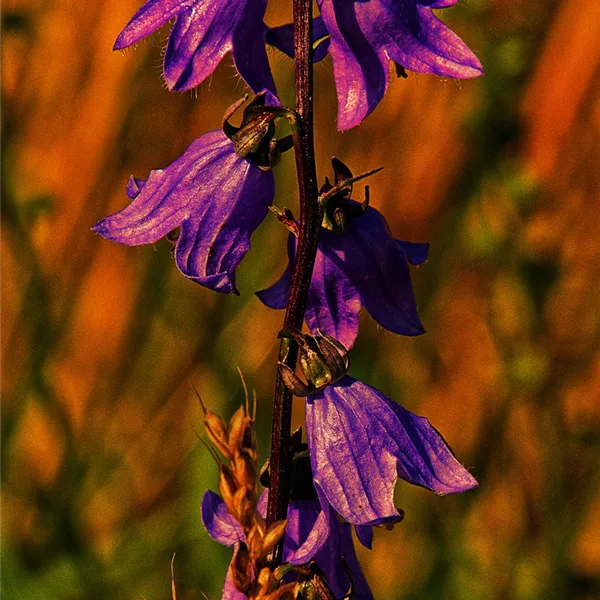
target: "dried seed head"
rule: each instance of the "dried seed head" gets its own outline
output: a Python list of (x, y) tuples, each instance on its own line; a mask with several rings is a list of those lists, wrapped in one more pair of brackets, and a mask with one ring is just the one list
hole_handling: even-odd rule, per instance
[(223, 456), (228, 460), (232, 460), (232, 454), (229, 449), (228, 445), (227, 428), (223, 418), (211, 411), (205, 406), (200, 395), (196, 389), (194, 388), (204, 414), (204, 424), (208, 435), (212, 443)]
[(231, 575), (234, 586), (240, 591), (246, 595), (250, 589), (252, 581), (251, 576), (251, 563), (248, 549), (245, 543), (241, 542), (235, 550), (233, 559), (230, 568)]
[(262, 544), (262, 548), (263, 556), (267, 557), (266, 556), (275, 546), (284, 535), (287, 524), (287, 519), (273, 523), (269, 529), (264, 537)]
[(235, 492), (232, 503), (232, 508), (228, 508), (230, 512), (238, 521), (246, 534), (251, 528), (255, 520), (256, 506), (256, 497), (253, 492), (243, 487), (241, 487)]
[(234, 499), (239, 486), (233, 473), (231, 468), (227, 465), (220, 465), (219, 486), (219, 490), (224, 501), (230, 513), (235, 517), (234, 506), (235, 508), (235, 503)]
[(247, 542), (249, 553), (251, 560), (256, 561), (261, 559), (263, 555), (263, 536), (259, 530), (254, 526), (250, 531), (247, 536)]
[(260, 597), (267, 596), (277, 588), (278, 582), (275, 578), (272, 571), (267, 567), (266, 567), (261, 570), (257, 579), (258, 585), (258, 592), (257, 596)]
[(232, 452), (238, 451), (242, 446), (245, 430), (247, 423), (246, 413), (244, 407), (242, 405), (234, 414), (229, 422), (228, 431), (228, 445)]

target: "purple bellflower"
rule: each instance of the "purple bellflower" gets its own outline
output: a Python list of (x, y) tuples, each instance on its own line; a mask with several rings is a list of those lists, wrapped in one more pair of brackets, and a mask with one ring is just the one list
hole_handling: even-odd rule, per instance
[(398, 478), (440, 494), (459, 493), (475, 487), (478, 483), (457, 460), (441, 435), (427, 420), (408, 411), (377, 390), (347, 375), (350, 362), (347, 351), (339, 342), (327, 334), (320, 332), (314, 337), (296, 330), (288, 329), (279, 334), (298, 343), (300, 367), (307, 381), (306, 385), (286, 363), (280, 362), (280, 372), (286, 386), (297, 396), (308, 396), (306, 407), (306, 428), (313, 483), (324, 510), (329, 503), (344, 519), (356, 526), (358, 538), (365, 546), (370, 547), (372, 532), (369, 526), (395, 523), (403, 518), (394, 505), (394, 490)]
[[(353, 596), (359, 600), (372, 600), (372, 593), (365, 579), (355, 553), (350, 524), (341, 522), (329, 506), (324, 512), (317, 499), (291, 499), (288, 510), (288, 521), (284, 536), (283, 562), (301, 566), (313, 559), (325, 575), (329, 586), (337, 597), (342, 597), (353, 583)], [(205, 527), (212, 538), (223, 545), (234, 546), (245, 539), (239, 524), (228, 512), (224, 502), (217, 494), (209, 490), (204, 495), (202, 502), (202, 517)], [(245, 596), (234, 587), (228, 568), (222, 599), (227, 600), (243, 600)], [(265, 491), (260, 498), (258, 508), (260, 513), (265, 516), (269, 492)]]
[(238, 72), (255, 94), (265, 90), (269, 93), (267, 102), (277, 104), (275, 86), (269, 66), (265, 45), (265, 27), (263, 23), (267, 0), (147, 0), (119, 35), (114, 45), (115, 50), (129, 47), (152, 33), (170, 20), (175, 19), (168, 41), (164, 57), (164, 77), (170, 90), (185, 91), (195, 87), (211, 75), (225, 55), (231, 51)]
[(263, 95), (255, 98), (245, 111), (241, 127), (232, 127), (226, 120), (241, 103), (232, 106), (226, 115), (223, 131), (213, 131), (195, 140), (181, 156), (165, 169), (153, 170), (145, 181), (131, 177), (126, 192), (133, 201), (125, 208), (94, 225), (93, 230), (107, 239), (131, 246), (154, 243), (174, 230), (180, 228), (174, 251), (176, 265), (187, 278), (213, 290), (224, 293), (238, 293), (235, 284), (235, 269), (250, 247), (250, 237), (266, 216), (274, 196), (274, 178), (270, 170), (282, 150), (289, 148), (288, 142), (274, 139), (273, 115), (250, 114), (249, 107), (254, 109), (265, 101)]
[[(315, 486), (337, 512), (349, 522), (357, 526), (376, 525), (398, 521), (401, 516), (394, 503), (394, 490), (398, 478), (440, 494), (459, 493), (477, 486), (477, 481), (457, 460), (441, 435), (426, 418), (415, 415), (372, 387), (347, 375), (307, 398), (306, 411), (307, 435)], [(370, 548), (370, 535), (368, 529), (357, 527), (358, 536), (366, 546)]]
[[(326, 49), (332, 57), (338, 98), (338, 128), (345, 131), (357, 125), (369, 115), (383, 98), (389, 82), (389, 60), (393, 61), (403, 69), (461, 79), (474, 78), (484, 73), (480, 62), (463, 41), (436, 17), (431, 10), (452, 6), (458, 0), (318, 0), (321, 16), (314, 21), (315, 43), (321, 42), (315, 51), (315, 61), (324, 57), (325, 35), (330, 36)], [(278, 28), (267, 33), (266, 41), (290, 56), (289, 41), (292, 30), (290, 25), (288, 29)]]
[[(381, 326), (395, 333), (412, 336), (425, 332), (419, 317), (412, 287), (409, 265), (421, 265), (427, 258), (429, 245), (400, 241), (393, 237), (383, 216), (375, 209), (349, 199), (352, 187), (328, 202), (325, 222), (329, 228), (322, 228), (308, 298), (305, 320), (313, 334), (320, 330), (334, 337), (347, 348), (352, 347), (358, 333), (360, 311), (363, 306)], [(288, 246), (289, 264), (282, 276), (274, 285), (256, 293), (260, 300), (270, 308), (283, 309), (287, 305), (297, 240), (290, 234)], [(350, 171), (337, 159), (333, 159), (336, 181), (352, 178)], [(330, 187), (328, 183), (321, 189), (322, 193)]]

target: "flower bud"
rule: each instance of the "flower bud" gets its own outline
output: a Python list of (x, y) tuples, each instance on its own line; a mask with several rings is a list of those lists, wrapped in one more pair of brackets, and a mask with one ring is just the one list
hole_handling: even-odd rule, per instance
[(319, 330), (316, 336), (305, 334), (296, 329), (287, 329), (280, 332), (279, 337), (290, 337), (298, 344), (300, 351), (299, 361), (301, 369), (307, 381), (307, 385), (303, 383), (289, 366), (280, 362), (280, 371), (285, 384), (296, 396), (306, 396), (322, 389), (330, 383), (335, 383), (345, 375), (349, 368), (349, 358), (346, 348), (333, 337)]

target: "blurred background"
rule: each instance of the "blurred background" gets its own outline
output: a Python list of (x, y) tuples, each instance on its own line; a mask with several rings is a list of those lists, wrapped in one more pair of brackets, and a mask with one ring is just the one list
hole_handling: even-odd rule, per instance
[[(128, 248), (109, 243), (89, 230), (98, 219), (127, 205), (125, 185), (130, 173), (140, 177), (175, 160), (196, 136), (218, 127), (223, 111), (246, 91), (228, 58), (195, 93), (168, 93), (161, 78), (161, 57), (169, 27), (124, 54), (110, 51), (114, 40), (142, 0), (4, 0), (2, 18), (2, 354), (2, 597), (8, 600), (171, 599), (170, 561), (174, 552), (178, 600), (218, 600), (230, 551), (207, 538), (200, 520), (200, 500), (205, 488), (216, 489), (217, 468), (200, 439), (205, 435), (193, 384), (211, 408), (228, 418), (244, 397), (236, 366), (257, 391), (261, 456), (267, 457), (278, 330), (284, 315), (264, 308), (252, 293), (274, 282), (286, 263), (285, 230), (269, 217), (253, 237), (253, 247), (238, 270), (239, 298), (215, 294), (184, 279), (174, 267), (166, 240), (151, 247)], [(600, 354), (600, 78), (599, 11), (596, 3), (576, 0), (465, 0), (440, 14), (480, 57), (487, 75), (466, 83), (417, 74), (393, 82), (383, 102), (361, 127), (340, 135), (335, 128), (336, 103), (330, 58), (316, 66), (317, 165), (321, 179), (330, 173), (330, 156), (340, 156), (356, 173), (384, 165), (385, 171), (370, 180), (372, 204), (384, 213), (396, 238), (431, 242), (430, 261), (412, 274), (427, 335), (412, 340), (383, 331), (364, 313), (351, 372), (433, 422), (481, 484), (475, 492), (442, 498), (399, 482), (396, 497), (408, 516), (393, 532), (378, 529), (373, 550), (360, 555), (377, 599), (589, 599), (600, 595)], [(297, 207), (293, 158), (287, 154), (276, 171), (278, 206)], [(284, 101), (292, 103), (292, 61), (272, 51), (272, 64)], [(274, 26), (289, 20), (291, 2), (271, 0), (266, 22)], [(298, 403), (295, 419), (301, 425), (303, 406)]]

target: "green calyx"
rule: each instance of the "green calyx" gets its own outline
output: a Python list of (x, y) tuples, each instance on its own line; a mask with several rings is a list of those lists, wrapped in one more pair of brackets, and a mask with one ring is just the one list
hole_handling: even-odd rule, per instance
[(265, 105), (265, 92), (256, 95), (243, 112), (242, 121), (239, 127), (232, 125), (229, 120), (233, 115), (248, 99), (247, 95), (232, 105), (226, 112), (223, 118), (223, 131), (233, 143), (235, 152), (241, 157), (251, 160), (264, 170), (270, 170), (279, 162), (282, 153), (293, 147), (293, 137), (288, 135), (280, 139), (276, 138), (275, 120), (279, 117), (288, 115), (283, 113), (288, 110), (280, 107), (270, 107)]
[(338, 158), (332, 157), (332, 163), (334, 174), (334, 185), (327, 178), (319, 193), (319, 201), (324, 205), (322, 227), (335, 232), (342, 232), (346, 230), (349, 220), (359, 217), (366, 211), (369, 205), (369, 187), (365, 186), (365, 199), (360, 203), (352, 200), (353, 183), (379, 172), (383, 168), (377, 168), (357, 176), (353, 176), (349, 168)]

